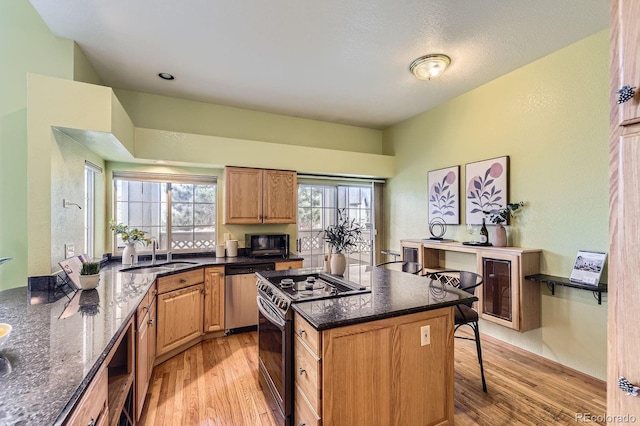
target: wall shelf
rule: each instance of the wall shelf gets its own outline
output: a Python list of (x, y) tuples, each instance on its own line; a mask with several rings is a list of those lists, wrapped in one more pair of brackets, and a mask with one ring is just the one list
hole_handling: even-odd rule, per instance
[(607, 293), (609, 287), (604, 283), (599, 283), (598, 286), (593, 286), (570, 281), (568, 278), (548, 275), (544, 274), (536, 274), (524, 277), (528, 280), (546, 284), (553, 296), (555, 293), (555, 287), (556, 285), (592, 291), (596, 300), (597, 300), (599, 305), (602, 304), (602, 293)]

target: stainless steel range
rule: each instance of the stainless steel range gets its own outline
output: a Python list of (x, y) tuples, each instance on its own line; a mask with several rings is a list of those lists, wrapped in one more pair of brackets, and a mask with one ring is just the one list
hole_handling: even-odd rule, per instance
[(292, 304), (301, 302), (352, 295), (371, 291), (352, 282), (322, 273), (299, 274), (282, 272), (256, 272), (258, 292), (257, 300), (259, 319), (258, 325), (259, 377), (261, 388), (271, 408), (276, 424), (290, 426), (293, 422), (293, 317), (291, 309)]

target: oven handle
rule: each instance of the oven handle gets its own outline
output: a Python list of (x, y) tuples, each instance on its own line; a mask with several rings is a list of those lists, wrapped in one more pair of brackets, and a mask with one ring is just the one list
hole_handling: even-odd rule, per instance
[(285, 320), (277, 316), (273, 316), (273, 308), (270, 307), (268, 302), (260, 296), (258, 294), (257, 299), (258, 310), (271, 322), (280, 327), (278, 328), (285, 329)]

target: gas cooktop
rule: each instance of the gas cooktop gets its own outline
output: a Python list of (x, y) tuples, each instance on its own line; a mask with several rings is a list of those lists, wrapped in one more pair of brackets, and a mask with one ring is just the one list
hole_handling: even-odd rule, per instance
[(314, 273), (310, 274), (294, 276), (290, 275), (284, 275), (280, 276), (276, 275), (267, 278), (268, 283), (276, 288), (293, 302), (298, 301), (307, 301), (327, 298), (365, 293), (370, 292), (370, 289), (340, 278), (323, 273)]

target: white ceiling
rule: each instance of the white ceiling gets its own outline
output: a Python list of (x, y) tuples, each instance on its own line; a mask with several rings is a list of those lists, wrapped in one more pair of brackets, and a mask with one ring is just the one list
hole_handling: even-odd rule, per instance
[[(383, 128), (413, 116), (607, 27), (608, 23), (608, 0), (598, 0), (213, 0), (103, 0), (29, 0), (55, 35), (77, 41), (106, 85), (114, 87), (333, 122), (376, 128)], [(440, 79), (429, 81), (418, 81), (407, 68), (415, 58), (432, 53), (444, 53), (452, 58), (452, 65)], [(177, 78), (169, 83), (157, 77), (158, 72), (169, 72)]]

